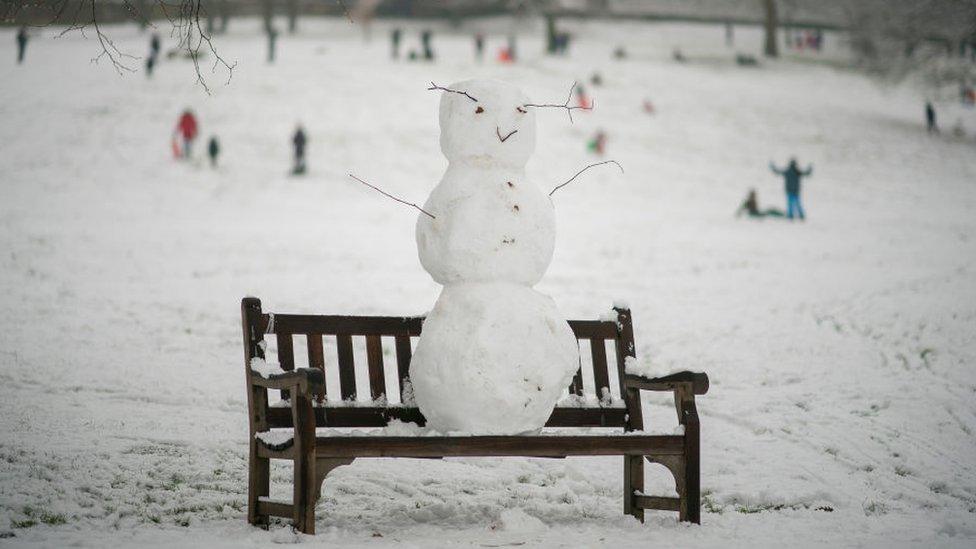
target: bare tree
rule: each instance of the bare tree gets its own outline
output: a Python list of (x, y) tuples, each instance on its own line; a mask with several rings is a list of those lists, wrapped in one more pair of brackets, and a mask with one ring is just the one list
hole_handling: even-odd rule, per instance
[(143, 27), (151, 26), (155, 28), (153, 20), (155, 14), (161, 14), (171, 27), (171, 34), (177, 41), (176, 50), (192, 60), (197, 81), (208, 94), (210, 89), (199, 61), (206, 55), (212, 55), (214, 60), (209, 72), (214, 75), (219, 68), (226, 72), (228, 82), (232, 76), (236, 63), (229, 63), (219, 54), (211, 38), (211, 33), (206, 27), (208, 12), (203, 0), (124, 0), (120, 2), (103, 0), (50, 0), (42, 2), (35, 0), (4, 0), (0, 6), (0, 20), (15, 21), (20, 17), (36, 27), (65, 26), (58, 36), (78, 31), (86, 38), (91, 31), (98, 42), (99, 52), (92, 58), (93, 63), (108, 60), (119, 75), (136, 70), (131, 65), (140, 58), (120, 49), (101, 26), (107, 20), (133, 20)]

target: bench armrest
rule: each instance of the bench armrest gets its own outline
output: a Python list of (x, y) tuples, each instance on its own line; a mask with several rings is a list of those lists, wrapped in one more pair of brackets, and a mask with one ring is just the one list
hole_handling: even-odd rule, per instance
[(325, 386), (324, 372), (316, 368), (302, 368), (280, 374), (274, 374), (264, 377), (252, 370), (251, 377), (251, 384), (269, 389), (295, 389), (307, 395), (323, 394)]
[(655, 391), (672, 391), (682, 384), (690, 384), (693, 394), (698, 395), (702, 395), (707, 393), (709, 386), (709, 380), (707, 374), (687, 371), (683, 371), (665, 376), (654, 378), (649, 378), (637, 375), (627, 374), (624, 380), (625, 388)]

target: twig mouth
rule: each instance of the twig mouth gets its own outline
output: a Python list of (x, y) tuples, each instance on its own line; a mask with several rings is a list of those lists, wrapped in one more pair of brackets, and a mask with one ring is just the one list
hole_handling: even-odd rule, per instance
[(510, 133), (503, 137), (502, 136), (498, 127), (496, 125), (496, 136), (497, 134), (499, 140), (503, 143), (509, 138), (513, 135), (519, 131), (517, 130), (512, 130)]

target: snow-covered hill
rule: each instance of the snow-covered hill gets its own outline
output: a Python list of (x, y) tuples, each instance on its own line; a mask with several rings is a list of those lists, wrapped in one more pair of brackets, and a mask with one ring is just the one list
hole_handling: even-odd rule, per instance
[[(701, 399), (703, 526), (680, 525), (670, 513), (653, 514), (644, 526), (622, 515), (621, 459), (362, 460), (332, 473), (317, 511), (319, 536), (306, 543), (334, 546), (633, 546), (858, 545), (971, 546), (976, 540), (976, 146), (974, 112), (939, 104), (943, 135), (925, 135), (921, 98), (909, 89), (883, 90), (855, 73), (831, 68), (844, 52), (828, 34), (828, 63), (810, 53), (745, 69), (731, 62), (734, 51), (759, 52), (760, 33), (739, 28), (736, 49), (726, 49), (721, 27), (575, 23), (570, 57), (544, 58), (538, 31), (519, 42), (524, 61), (514, 66), (473, 64), (469, 37), (437, 31), (438, 64), (389, 62), (385, 23), (375, 25), (371, 44), (347, 21), (306, 22), (298, 36), (280, 38), (278, 64), (266, 65), (257, 22), (235, 21), (217, 47), (238, 65), (228, 87), (219, 73), (209, 78), (215, 95), (202, 94), (187, 62), (164, 60), (151, 81), (136, 73), (119, 79), (105, 61), (93, 66), (94, 40), (47, 30), (29, 44), (26, 65), (14, 66), (13, 29), (0, 31), (0, 533), (23, 545), (241, 547), (294, 539), (288, 530), (259, 531), (244, 524), (247, 427), (237, 304), (243, 295), (259, 295), (271, 311), (415, 315), (431, 307), (439, 289), (419, 266), (414, 243), (415, 213), (345, 177), (350, 172), (420, 203), (444, 171), (435, 122), (438, 96), (424, 88), (473, 76), (512, 79), (539, 102), (561, 102), (573, 81), (601, 72), (603, 87), (587, 86), (598, 107), (570, 124), (564, 111), (540, 112), (538, 149), (528, 167), (530, 177), (548, 189), (595, 160), (584, 143), (599, 128), (608, 133), (608, 152), (627, 172), (593, 170), (554, 196), (559, 226), (554, 263), (540, 286), (572, 318), (595, 318), (622, 298), (634, 309), (639, 356), (663, 367), (688, 366), (709, 372), (713, 388)], [(804, 189), (807, 223), (737, 219), (732, 214), (751, 186), (764, 206), (782, 206), (781, 183), (766, 166), (794, 154), (815, 168)], [(224, 151), (219, 169), (172, 161), (168, 141), (180, 111), (195, 108), (205, 137), (219, 135)], [(309, 175), (290, 178), (288, 138), (298, 120), (309, 131)], [(647, 401), (648, 423), (658, 429), (675, 425), (665, 395)], [(149, 40), (131, 28), (109, 28), (119, 47), (139, 55)], [(664, 471), (648, 468), (649, 491), (670, 489)], [(274, 470), (275, 490), (285, 492), (290, 470)], [(948, 135), (957, 116), (969, 131), (966, 140)], [(618, 43), (629, 49), (625, 62), (610, 59)], [(670, 60), (674, 46), (690, 58), (685, 65)], [(505, 37), (491, 34), (487, 47), (493, 54)], [(411, 23), (405, 49), (417, 47)], [(644, 99), (654, 102), (654, 116), (640, 108)]]

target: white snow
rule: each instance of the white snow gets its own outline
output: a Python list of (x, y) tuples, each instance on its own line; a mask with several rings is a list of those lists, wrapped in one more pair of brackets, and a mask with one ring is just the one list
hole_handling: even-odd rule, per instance
[[(937, 102), (943, 126), (961, 117), (970, 137), (925, 136), (921, 91), (881, 88), (844, 66), (837, 35), (828, 32), (826, 59), (804, 52), (748, 70), (734, 66), (733, 51), (761, 53), (761, 30), (736, 27), (736, 48), (726, 50), (721, 26), (564, 22), (575, 38), (568, 58), (544, 58), (540, 27), (520, 39), (521, 64), (471, 66), (470, 38), (437, 31), (438, 64), (390, 63), (385, 22), (376, 22), (370, 44), (347, 21), (302, 21), (299, 35), (279, 38), (279, 63), (266, 66), (259, 22), (235, 20), (217, 45), (239, 64), (229, 87), (216, 74), (211, 98), (199, 92), (189, 62), (163, 60), (151, 82), (136, 74), (120, 78), (97, 54), (94, 38), (35, 29), (24, 66), (14, 66), (14, 28), (0, 28), (0, 394), (0, 532), (13, 547), (266, 547), (290, 529), (257, 530), (244, 523), (248, 434), (238, 301), (245, 295), (261, 296), (267, 311), (405, 315), (427, 310), (441, 290), (418, 265), (413, 227), (416, 212), (385, 200), (344, 175), (353, 172), (419, 204), (447, 165), (437, 145), (437, 95), (424, 88), (472, 76), (513, 80), (536, 101), (562, 103), (569, 84), (599, 69), (606, 84), (590, 90), (598, 107), (591, 114), (538, 110), (538, 145), (525, 173), (543, 189), (562, 182), (590, 161), (583, 143), (599, 127), (608, 131), (608, 155), (626, 167), (625, 175), (593, 170), (553, 196), (559, 233), (551, 267), (537, 289), (554, 297), (568, 318), (597, 318), (619, 295), (629, 299), (639, 356), (663, 367), (706, 371), (713, 383), (701, 398), (703, 526), (678, 525), (674, 513), (650, 513), (644, 525), (622, 515), (621, 458), (528, 459), (358, 460), (329, 474), (317, 512), (317, 537), (290, 536), (313, 547), (477, 547), (521, 542), (526, 547), (672, 546), (719, 547), (756, 545), (970, 547), (976, 542), (976, 367), (976, 155), (976, 111)], [(782, 206), (781, 183), (765, 167), (792, 154), (816, 169), (804, 188), (805, 224), (737, 219), (731, 215), (750, 187), (756, 187), (761, 205)], [(219, 134), (224, 148), (220, 169), (171, 161), (167, 141), (178, 114), (189, 105), (199, 113), (203, 135)], [(310, 134), (308, 177), (290, 179), (288, 138), (299, 118)], [(505, 509), (520, 509), (548, 526), (544, 533), (504, 536), (492, 527)], [(677, 423), (670, 393), (644, 395), (647, 428), (667, 430)], [(105, 26), (121, 49), (142, 55), (149, 39), (132, 28)], [(272, 498), (290, 500), (291, 467), (272, 467)], [(674, 487), (661, 467), (648, 465), (646, 494)], [(627, 46), (629, 60), (610, 61), (616, 43)], [(503, 32), (490, 33), (488, 53), (505, 43)], [(669, 60), (676, 44), (690, 60), (682, 66)], [(656, 105), (654, 117), (640, 111), (644, 96)], [(507, 30), (506, 22), (484, 21), (472, 25)]]
[(265, 378), (268, 378), (273, 375), (278, 375), (286, 373), (280, 366), (278, 363), (268, 363), (265, 359), (257, 357), (253, 357), (250, 362), (250, 369)]
[(685, 371), (695, 372), (699, 372), (702, 370), (691, 366), (683, 366), (676, 364), (659, 364), (650, 357), (646, 356), (638, 357), (627, 356), (625, 360), (625, 373), (640, 376), (651, 379), (662, 377)]
[(442, 92), (440, 107), (441, 148), (450, 165), (418, 216), (416, 235), (419, 259), (434, 280), (446, 286), (428, 316), (411, 365), (411, 377), (418, 406), (433, 429), (491, 434), (517, 434), (541, 429), (579, 365), (576, 339), (552, 299), (533, 290), (552, 261), (555, 236), (555, 220), (551, 199), (525, 177), (525, 166), (535, 146), (535, 113), (527, 96), (509, 82), (477, 79), (454, 83)]

